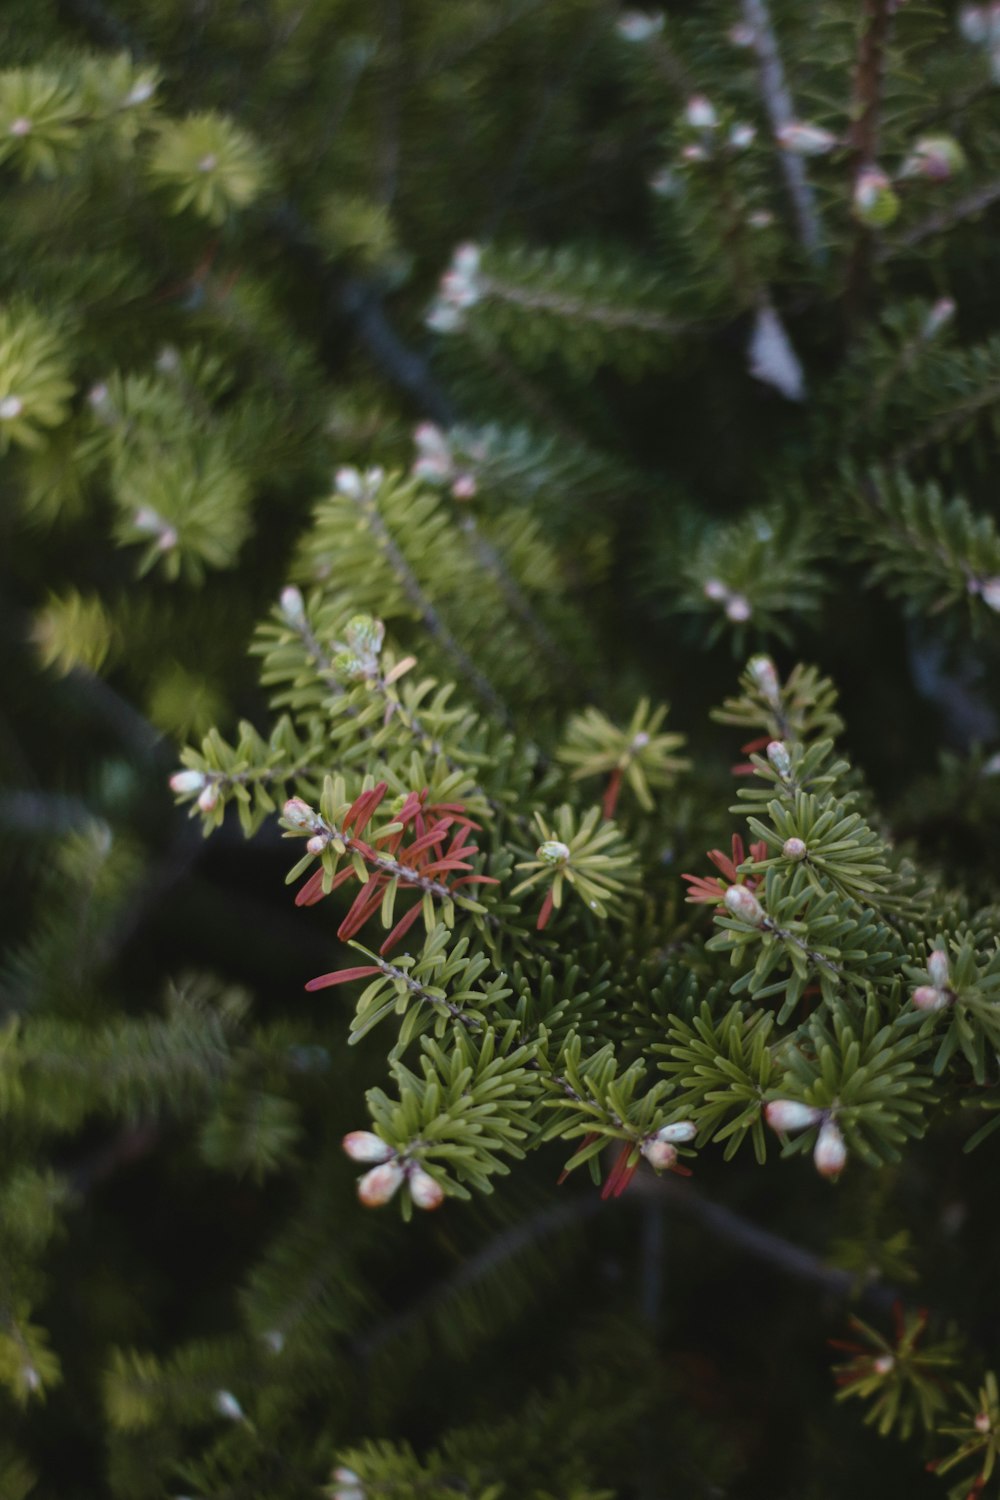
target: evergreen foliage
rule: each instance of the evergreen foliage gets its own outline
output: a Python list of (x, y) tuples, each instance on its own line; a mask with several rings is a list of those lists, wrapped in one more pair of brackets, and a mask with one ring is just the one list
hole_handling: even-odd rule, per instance
[[(178, 0), (16, 0), (1, 12), (0, 455), (5, 477), (0, 617), (11, 660), (1, 713), (0, 1211), (0, 1497), (395, 1500), (652, 1500), (653, 1496), (998, 1495), (994, 1167), (1000, 1121), (999, 546), (991, 467), (1000, 420), (1000, 351), (991, 243), (1000, 196), (1000, 35), (992, 7), (865, 0), (742, 0), (639, 12), (594, 0), (187, 5)], [(842, 1350), (834, 1407), (824, 1336)]]

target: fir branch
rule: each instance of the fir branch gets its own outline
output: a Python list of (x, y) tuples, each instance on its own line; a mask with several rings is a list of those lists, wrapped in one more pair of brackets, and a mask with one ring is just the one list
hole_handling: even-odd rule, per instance
[[(753, 36), (753, 44), (758, 60), (761, 95), (774, 136), (797, 118), (787, 84), (781, 55), (766, 0), (741, 0), (745, 22)], [(780, 153), (781, 165), (797, 222), (801, 243), (812, 260), (820, 265), (825, 258), (822, 230), (813, 190), (810, 184), (803, 157), (782, 149)]]
[(480, 282), (483, 297), (511, 304), (528, 311), (550, 313), (567, 320), (588, 323), (610, 330), (632, 330), (670, 336), (688, 332), (691, 325), (652, 310), (595, 302), (567, 293), (535, 287), (516, 285), (493, 276), (481, 275)]
[(955, 225), (976, 216), (1000, 201), (1000, 179), (994, 179), (973, 190), (946, 206), (932, 213), (890, 243), (880, 245), (876, 254), (877, 263), (883, 263), (906, 251), (911, 250), (928, 239), (946, 232)]
[(355, 499), (372, 535), (389, 562), (408, 600), (415, 610), (423, 627), (452, 660), (483, 702), (502, 723), (510, 724), (509, 712), (492, 685), (459, 644), (430, 601), (404, 555), (387, 528), (377, 506), (377, 487), (362, 483)]

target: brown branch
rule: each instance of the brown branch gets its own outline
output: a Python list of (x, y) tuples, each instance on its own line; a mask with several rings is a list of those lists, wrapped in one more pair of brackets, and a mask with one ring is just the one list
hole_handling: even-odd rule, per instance
[[(856, 61), (853, 94), (852, 123), (848, 138), (850, 151), (849, 161), (853, 184), (862, 171), (875, 165), (878, 148), (885, 60), (893, 0), (864, 0), (862, 28)], [(873, 258), (873, 234), (868, 226), (858, 224), (846, 271), (845, 302), (849, 327), (856, 319), (866, 295)]]

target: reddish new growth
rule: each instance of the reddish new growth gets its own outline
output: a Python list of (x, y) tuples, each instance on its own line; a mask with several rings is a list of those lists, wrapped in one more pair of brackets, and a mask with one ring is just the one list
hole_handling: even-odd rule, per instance
[[(759, 885), (761, 877), (752, 875), (740, 876), (737, 868), (746, 858), (744, 842), (739, 834), (733, 834), (731, 846), (731, 858), (718, 849), (708, 851), (708, 857), (725, 876), (725, 881), (716, 878), (682, 873), (682, 878), (690, 883), (686, 899), (688, 903), (702, 903), (721, 904), (728, 886), (726, 882), (733, 884), (742, 884), (752, 891)], [(756, 862), (766, 860), (768, 851), (764, 840), (750, 845), (750, 858)]]
[[(748, 742), (740, 747), (742, 754), (750, 754), (764, 750), (775, 736), (765, 734)], [(736, 763), (731, 768), (731, 774), (739, 776), (748, 776), (756, 773), (756, 768), (751, 761)]]
[[(343, 819), (340, 830), (330, 830), (330, 840), (339, 837), (349, 855), (360, 855), (369, 873), (338, 929), (339, 939), (350, 940), (380, 908), (391, 882), (396, 881), (397, 894), (411, 888), (417, 899), (384, 939), (379, 951), (385, 956), (403, 937), (420, 915), (425, 894), (436, 900), (451, 900), (461, 887), (471, 884), (497, 884), (493, 878), (473, 873), (470, 858), (479, 851), (468, 835), (477, 827), (460, 803), (429, 803), (427, 789), (409, 794), (393, 820), (394, 832), (376, 835), (369, 843), (361, 837), (387, 793), (385, 781), (357, 798)], [(359, 879), (352, 861), (334, 875), (328, 891), (323, 890), (323, 867), (314, 872), (296, 894), (296, 905), (312, 905), (351, 879)], [(313, 980), (307, 988), (319, 988), (380, 972), (377, 968), (363, 966)]]
[[(603, 1184), (601, 1194), (602, 1201), (620, 1197), (634, 1178), (641, 1161), (641, 1154), (636, 1154), (634, 1161), (630, 1165), (629, 1158), (635, 1150), (634, 1142), (626, 1142), (621, 1149), (612, 1166)], [(679, 1162), (674, 1162), (668, 1169), (682, 1176), (692, 1176), (691, 1170)], [(577, 1155), (598, 1139), (597, 1133), (589, 1133), (583, 1137)], [(557, 1185), (562, 1185), (568, 1177), (572, 1168), (572, 1164), (562, 1171), (557, 1181)]]

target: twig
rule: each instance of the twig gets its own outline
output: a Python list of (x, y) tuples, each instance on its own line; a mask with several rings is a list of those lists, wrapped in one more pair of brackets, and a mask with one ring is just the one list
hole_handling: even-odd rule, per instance
[[(742, 0), (743, 17), (753, 36), (753, 44), (758, 60), (761, 95), (774, 135), (795, 119), (795, 111), (787, 85), (782, 61), (766, 0)], [(803, 246), (812, 260), (820, 265), (825, 258), (822, 229), (812, 187), (809, 181), (803, 159), (792, 152), (781, 150), (780, 160)]]
[(928, 216), (891, 243), (885, 243), (879, 246), (876, 256), (877, 263), (882, 263), (936, 235), (941, 234), (960, 222), (982, 212), (1000, 200), (1000, 178), (983, 185)]
[[(855, 70), (852, 113), (853, 121), (849, 136), (852, 179), (855, 183), (860, 173), (875, 164), (878, 147), (882, 89), (886, 50), (893, 0), (864, 0), (862, 25)], [(845, 300), (848, 324), (854, 321), (865, 295), (872, 258), (873, 236), (868, 226), (859, 223), (848, 263), (845, 288)]]

